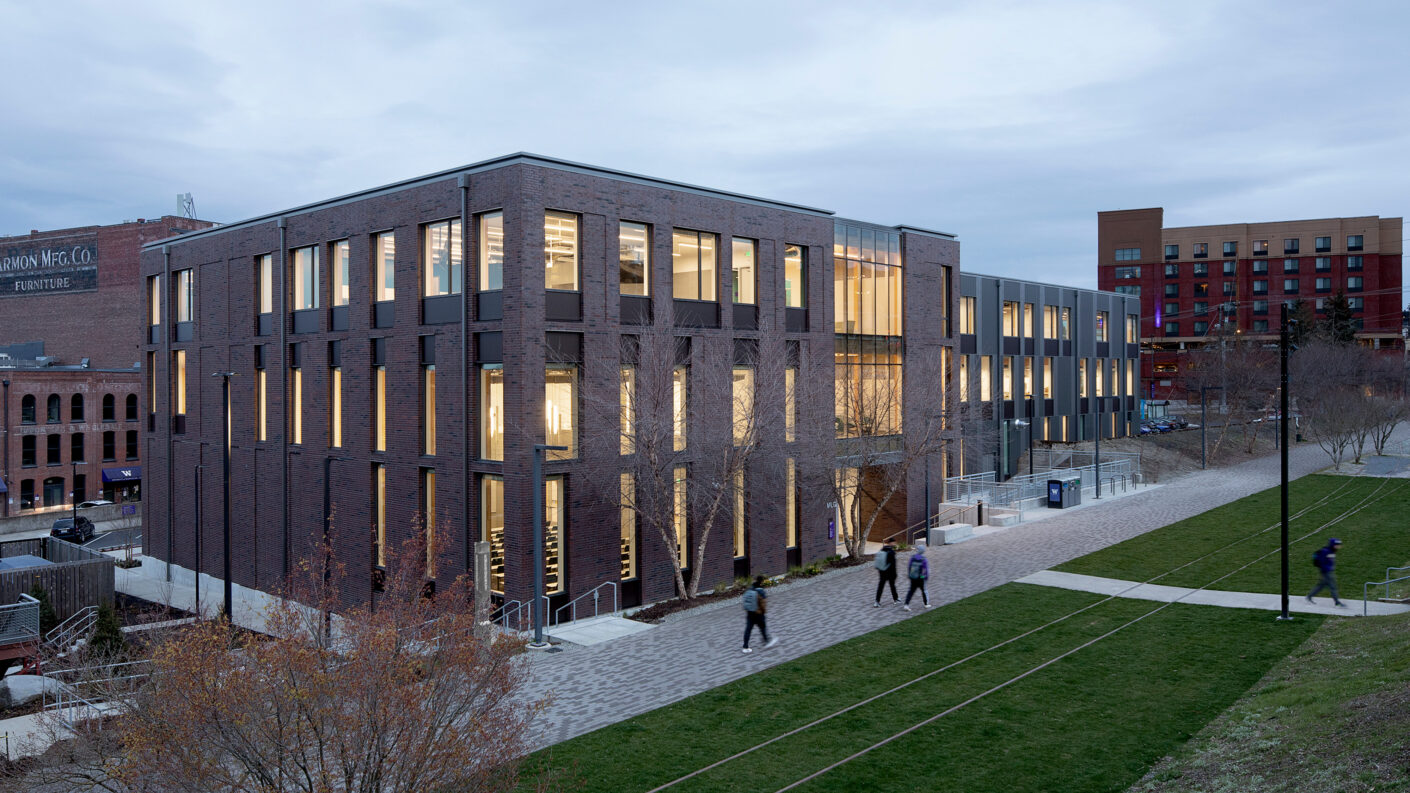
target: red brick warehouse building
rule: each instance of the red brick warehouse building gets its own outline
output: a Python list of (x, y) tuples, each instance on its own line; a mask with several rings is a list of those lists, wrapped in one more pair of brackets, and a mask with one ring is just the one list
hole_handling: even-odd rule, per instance
[(1189, 353), (1228, 334), (1275, 344), (1279, 330), (1279, 303), (1303, 299), (1322, 317), (1326, 298), (1342, 291), (1351, 304), (1359, 343), (1377, 349), (1401, 349), (1402, 219), (1374, 216), (1163, 228), (1163, 208), (1098, 212), (1099, 289), (1141, 296), (1142, 394), (1150, 399), (1187, 398), (1185, 379)]
[[(769, 424), (761, 445), (777, 451), (777, 476), (749, 477), (761, 489), (711, 526), (703, 555), (695, 551), (699, 514), (683, 506), (675, 519), (691, 571), (702, 564), (704, 587), (749, 571), (771, 574), (836, 552), (833, 505), (822, 491), (799, 486), (809, 475), (831, 476), (836, 461), (803, 454), (804, 449), (831, 448), (846, 417), (834, 413), (834, 377), (894, 383), (906, 393), (903, 423), (939, 403), (940, 384), (902, 380), (911, 357), (951, 348), (948, 326), (960, 246), (951, 234), (842, 220), (822, 210), (519, 153), (151, 244), (141, 258), (149, 298), (144, 339), (147, 500), (146, 550), (177, 576), (220, 570), (222, 523), (222, 379), (211, 374), (230, 370), (233, 582), (265, 591), (278, 586), (323, 530), (326, 470), (335, 544), (365, 597), (373, 593), (384, 549), (401, 545), (430, 513), (444, 530), (427, 568), (442, 583), (470, 570), (473, 542), (492, 544), (491, 587), (507, 599), (529, 601), (533, 585), (531, 447), (544, 441), (570, 450), (545, 464), (546, 583), (556, 605), (610, 581), (621, 586), (623, 604), (660, 600), (673, 594), (673, 571), (665, 542), (618, 507), (621, 417), (593, 412), (635, 386), (633, 347), (655, 327), (675, 336), (674, 393), (680, 460), (674, 484), (681, 498), (713, 485), (692, 472), (703, 463), (690, 455), (712, 434), (731, 433), (732, 391), (769, 379), (810, 384)], [(895, 518), (918, 523), (924, 513), (919, 465)], [(771, 364), (740, 354), (782, 340), (788, 359)], [(930, 487), (939, 493), (945, 465), (936, 453)]]
[(141, 472), (137, 394), (141, 381), (138, 366), (143, 318), (132, 308), (143, 303), (138, 265), (140, 244), (211, 224), (168, 215), (155, 220), (47, 231), (0, 238), (0, 411), (0, 516), (68, 507), (74, 500), (135, 498), (140, 494)]

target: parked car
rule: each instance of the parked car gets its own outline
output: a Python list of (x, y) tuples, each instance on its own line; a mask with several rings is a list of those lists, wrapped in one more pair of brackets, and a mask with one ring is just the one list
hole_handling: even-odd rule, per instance
[(1184, 429), (1189, 426), (1189, 422), (1182, 416), (1167, 416), (1166, 421), (1176, 429)]
[(115, 504), (112, 501), (99, 499), (100, 500), (95, 500), (82, 502), (77, 505), (77, 509), (84, 509), (103, 506), (109, 506)]
[(1149, 435), (1155, 433), (1156, 431), (1152, 425), (1148, 422), (1143, 422), (1139, 425), (1139, 429), (1138, 431), (1139, 435)]
[(54, 521), (51, 531), (51, 537), (62, 540), (79, 543), (84, 543), (92, 539), (96, 533), (95, 525), (85, 516), (79, 516), (75, 518), (62, 518)]

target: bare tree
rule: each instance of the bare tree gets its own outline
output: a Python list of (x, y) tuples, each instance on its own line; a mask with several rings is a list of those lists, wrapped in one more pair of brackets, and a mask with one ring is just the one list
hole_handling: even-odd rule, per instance
[(1258, 425), (1250, 420), (1266, 412), (1274, 403), (1279, 374), (1276, 351), (1268, 349), (1261, 343), (1246, 340), (1240, 335), (1229, 331), (1226, 322), (1217, 340), (1190, 354), (1189, 368), (1191, 375), (1188, 381), (1193, 390), (1198, 391), (1202, 387), (1219, 390), (1222, 394), (1222, 402), (1228, 406), (1221, 429), (1211, 447), (1211, 454), (1216, 456), (1231, 428), (1237, 424), (1243, 427), (1243, 440), (1247, 451), (1251, 452), (1256, 441)]
[(616, 448), (621, 454), (616, 464), (591, 467), (594, 488), (605, 500), (633, 516), (645, 535), (660, 539), (671, 561), (677, 594), (684, 599), (696, 598), (707, 566), (704, 561), (712, 529), (749, 507), (760, 494), (780, 492), (774, 480), (782, 478), (779, 445), (796, 426), (797, 414), (786, 415), (785, 407), (798, 405), (798, 385), (788, 373), (787, 348), (777, 333), (755, 340), (713, 340), (675, 336), (668, 326), (643, 326), (640, 334), (624, 337), (620, 389), (612, 400), (593, 393), (585, 394), (585, 407), (595, 418), (584, 423), (584, 433), (601, 436), (584, 444), (598, 448)]
[(121, 669), (86, 688), (86, 697), (103, 700), (101, 709), (53, 711), (48, 717), (55, 738), (73, 721), (75, 732), (54, 766), (24, 780), (26, 785), (60, 781), (69, 789), (196, 791), (506, 791), (516, 789), (530, 722), (543, 704), (515, 699), (525, 675), (518, 639), (477, 640), (465, 580), (427, 597), (425, 537), (419, 537), (389, 555), (385, 587), (374, 603), (347, 607), (341, 595), (345, 572), (328, 549), (322, 558), (302, 562), (287, 594), (267, 614), (273, 635), (253, 637), (218, 620), (191, 624), (157, 646), (146, 664)]
[(1407, 411), (1406, 403), (1401, 399), (1394, 397), (1382, 396), (1375, 400), (1376, 410), (1373, 417), (1374, 423), (1372, 431), (1372, 443), (1376, 455), (1384, 455), (1390, 438), (1397, 426), (1405, 420)]

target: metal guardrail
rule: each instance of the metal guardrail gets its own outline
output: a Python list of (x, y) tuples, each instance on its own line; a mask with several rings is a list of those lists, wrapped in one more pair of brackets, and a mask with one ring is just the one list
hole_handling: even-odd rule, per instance
[(120, 699), (137, 681), (144, 680), (151, 676), (149, 659), (94, 667), (83, 667), (53, 672), (45, 676), (60, 683), (56, 688), (44, 692), (42, 702), (44, 710), (56, 712), (60, 720), (71, 730), (77, 730), (80, 723), (107, 715), (119, 705), (113, 699)]
[(40, 635), (39, 601), (27, 594), (21, 593), (17, 603), (0, 606), (0, 645), (6, 645), (27, 642), (39, 642)]
[(96, 625), (98, 609), (97, 605), (91, 605), (77, 611), (45, 635), (44, 643), (49, 647), (67, 651), (78, 639), (83, 637)]
[[(1028, 475), (1018, 475), (1005, 482), (995, 482), (992, 472), (948, 478), (945, 487), (946, 502), (968, 502), (982, 500), (993, 506), (1009, 509), (1021, 509), (1024, 501), (1046, 499), (1046, 486), (1049, 479), (1075, 475), (1080, 478), (1082, 489), (1095, 495), (1099, 484), (1096, 480), (1098, 471), (1094, 464), (1053, 468)], [(1138, 480), (1139, 466), (1133, 455), (1123, 455), (1108, 460), (1104, 454), (1099, 467), (1103, 483), (1112, 478), (1122, 479), (1124, 487)]]
[(1403, 571), (1410, 570), (1410, 567), (1389, 567), (1386, 571), (1386, 580), (1379, 582), (1366, 582), (1363, 586), (1363, 616), (1368, 616), (1369, 608), (1369, 588), (1373, 586), (1385, 586), (1386, 597), (1389, 597), (1390, 584), (1406, 581), (1410, 581), (1410, 576), (1403, 576), (1395, 578), (1390, 578), (1392, 571)]
[(564, 611), (570, 611), (570, 621), (575, 621), (577, 617), (577, 604), (589, 596), (593, 598), (593, 616), (599, 616), (600, 591), (606, 587), (611, 587), (612, 595), (612, 608), (608, 613), (618, 612), (618, 583), (609, 581), (601, 584), (576, 598), (553, 612), (553, 618), (548, 625), (562, 624), (561, 616)]

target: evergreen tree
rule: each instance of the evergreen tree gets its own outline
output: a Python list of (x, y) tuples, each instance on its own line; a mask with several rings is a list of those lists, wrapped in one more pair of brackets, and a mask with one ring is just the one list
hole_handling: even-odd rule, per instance
[(114, 663), (125, 660), (126, 650), (126, 643), (114, 610), (110, 604), (105, 603), (99, 606), (94, 632), (88, 644), (89, 653), (105, 662)]
[(1343, 292), (1339, 290), (1325, 301), (1325, 319), (1318, 326), (1318, 334), (1331, 343), (1341, 346), (1349, 346), (1355, 342), (1356, 329), (1350, 304)]
[(1309, 301), (1299, 298), (1292, 305), (1289, 310), (1290, 328), (1290, 342), (1296, 346), (1303, 346), (1317, 329), (1317, 318), (1312, 306)]
[(58, 625), (59, 621), (46, 589), (36, 580), (28, 594), (39, 602), (40, 636), (46, 635)]

